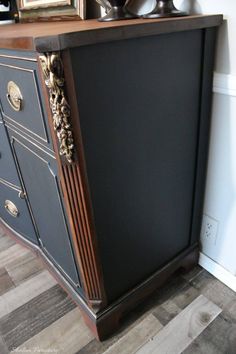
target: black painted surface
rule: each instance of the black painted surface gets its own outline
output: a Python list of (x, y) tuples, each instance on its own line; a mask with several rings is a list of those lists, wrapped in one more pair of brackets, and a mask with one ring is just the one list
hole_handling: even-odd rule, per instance
[[(25, 199), (21, 199), (19, 196), (19, 192), (11, 187), (4, 184), (0, 182), (0, 216), (11, 228), (25, 237), (29, 240), (38, 245), (38, 240), (35, 231), (31, 218), (27, 204)], [(19, 213), (17, 217), (11, 216), (5, 208), (5, 201), (7, 200), (13, 202), (18, 209)]]
[(169, 34), (84, 47), (71, 50), (72, 59), (86, 160), (96, 227), (104, 275), (105, 286), (109, 301), (111, 301), (140, 282), (178, 254), (190, 244), (191, 218), (192, 214), (198, 134), (201, 77), (202, 45), (203, 34), (201, 30)]
[(4, 125), (0, 121), (0, 178), (5, 180), (6, 181), (19, 187), (20, 189), (20, 182), (16, 168), (13, 158), (13, 157), (9, 142)]
[(23, 139), (15, 133), (11, 133), (11, 138), (13, 141), (13, 147), (19, 167), (35, 221), (40, 239), (44, 250), (53, 260), (55, 264), (62, 268), (65, 273), (75, 284), (80, 283), (78, 274), (70, 241), (70, 237), (65, 217), (58, 184), (56, 160), (52, 158)]

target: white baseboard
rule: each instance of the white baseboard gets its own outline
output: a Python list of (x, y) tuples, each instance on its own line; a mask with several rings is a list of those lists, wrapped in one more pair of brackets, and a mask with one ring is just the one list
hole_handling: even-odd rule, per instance
[(223, 74), (215, 72), (214, 74), (213, 85), (213, 92), (216, 93), (227, 95), (235, 97), (236, 95), (236, 77), (235, 75), (231, 75)]
[(220, 265), (202, 253), (200, 253), (199, 264), (210, 273), (227, 286), (231, 289), (236, 292), (236, 277)]

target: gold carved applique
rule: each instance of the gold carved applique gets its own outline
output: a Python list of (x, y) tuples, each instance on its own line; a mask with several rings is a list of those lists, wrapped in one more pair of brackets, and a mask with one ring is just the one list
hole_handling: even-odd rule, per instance
[(50, 105), (53, 117), (53, 126), (58, 138), (59, 144), (59, 151), (60, 155), (65, 156), (68, 162), (72, 164), (73, 151), (74, 147), (73, 138), (71, 127), (69, 120), (70, 116), (70, 107), (66, 99), (64, 86), (65, 80), (64, 81), (63, 66), (62, 61), (60, 55), (60, 53), (56, 52), (46, 53), (44, 55), (40, 55), (40, 60), (44, 76), (46, 86), (48, 87), (49, 93), (49, 97)]

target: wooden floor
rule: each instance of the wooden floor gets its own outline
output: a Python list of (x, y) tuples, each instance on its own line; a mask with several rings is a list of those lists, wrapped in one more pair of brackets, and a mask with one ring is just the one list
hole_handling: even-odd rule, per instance
[(157, 292), (148, 300), (125, 318), (119, 332), (108, 340), (102, 343), (97, 342), (84, 324), (79, 311), (66, 294), (43, 266), (33, 253), (17, 244), (3, 233), (0, 228), (0, 354), (11, 353), (24, 353), (107, 354), (129, 354), (133, 353), (144, 354), (199, 354), (236, 354), (236, 294), (201, 268), (197, 267), (186, 275), (177, 274), (171, 278), (167, 285)]

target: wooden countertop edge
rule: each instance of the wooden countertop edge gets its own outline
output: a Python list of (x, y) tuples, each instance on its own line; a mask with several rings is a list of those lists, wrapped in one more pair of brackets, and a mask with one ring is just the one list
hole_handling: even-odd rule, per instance
[(0, 49), (9, 49), (14, 50), (14, 49), (18, 50), (23, 50), (32, 51), (36, 50), (34, 40), (34, 38), (25, 36), (24, 37), (18, 38), (8, 38), (0, 39)]
[(55, 36), (41, 37), (35, 39), (35, 46), (37, 51), (40, 52), (55, 50), (63, 50), (63, 49), (104, 42), (148, 36), (194, 29), (218, 26), (222, 23), (223, 17), (222, 15), (213, 15), (211, 16), (191, 18), (187, 17), (182, 18), (182, 22), (180, 18), (171, 19), (171, 21), (145, 20), (139, 20), (143, 22), (141, 23), (131, 25), (103, 28), (98, 28), (95, 30), (88, 30), (79, 32), (66, 33)]
[[(80, 27), (78, 22), (78, 28), (74, 28), (70, 33), (67, 29), (63, 34), (63, 30), (50, 36), (50, 28), (55, 32), (56, 23), (47, 23), (35, 24), (36, 30), (33, 31), (38, 33), (30, 35), (25, 34), (27, 28), (30, 24), (18, 25), (19, 32), (15, 36), (15, 31), (7, 38), (7, 31), (8, 29), (12, 30), (14, 25), (10, 25), (2, 37), (0, 39), (0, 48), (18, 50), (36, 51), (40, 52), (55, 51), (86, 45), (111, 41), (162, 34), (167, 33), (198, 29), (219, 26), (223, 21), (223, 15), (196, 15), (192, 16), (149, 20), (139, 19), (124, 21), (118, 21), (111, 23), (100, 23), (95, 20), (89, 20)], [(40, 35), (40, 27), (44, 25), (48, 30), (48, 35)], [(65, 21), (62, 26), (66, 26)], [(71, 23), (68, 21), (67, 26)]]

